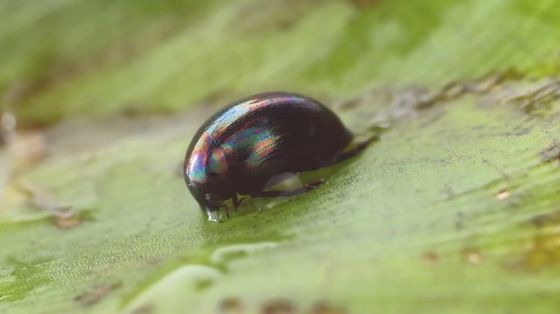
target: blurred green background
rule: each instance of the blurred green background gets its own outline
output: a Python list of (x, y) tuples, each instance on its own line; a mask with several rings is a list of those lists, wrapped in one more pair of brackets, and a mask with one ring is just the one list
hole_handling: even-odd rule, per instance
[[(353, 0), (118, 1), (100, 0), (0, 0), (0, 88), (2, 140), (0, 159), (0, 313), (322, 313), (557, 313), (560, 252), (560, 123), (560, 2), (555, 0), (463, 0), (459, 1)], [(214, 111), (241, 96), (269, 90), (297, 91), (325, 101), (359, 135), (367, 127), (384, 126), (382, 137), (361, 156), (335, 167), (326, 184), (310, 193), (271, 205), (257, 213), (247, 208), (221, 224), (206, 223), (184, 185), (180, 169), (188, 143), (198, 126)]]
[(66, 116), (93, 116), (128, 112), (151, 113), (167, 113), (212, 99), (228, 99), (251, 92), (272, 89), (298, 90), (326, 97), (340, 97), (382, 84), (437, 84), (454, 79), (478, 77), (492, 71), (513, 67), (528, 74), (558, 73), (559, 12), (556, 1), (426, 1), (416, 4), (403, 1), (322, 1), (318, 0), (228, 1), (68, 1), (60, 0), (38, 1), (3, 0), (0, 13), (2, 28), (0, 35), (1, 55), (0, 90), (14, 99), (14, 108), (24, 124), (43, 125)]

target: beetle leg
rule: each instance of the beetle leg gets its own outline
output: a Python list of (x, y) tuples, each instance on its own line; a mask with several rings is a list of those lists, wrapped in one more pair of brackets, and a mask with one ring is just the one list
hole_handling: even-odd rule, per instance
[(371, 137), (364, 141), (360, 143), (359, 143), (354, 147), (349, 150), (342, 153), (337, 156), (334, 163), (338, 163), (350, 158), (361, 152), (363, 150), (370, 144), (374, 141), (378, 140), (378, 136), (371, 136)]
[(239, 198), (238, 199), (237, 194), (232, 197), (232, 202), (234, 209), (238, 209), (242, 202), (245, 198), (243, 197)]
[(263, 208), (264, 207), (257, 205), (259, 204), (255, 204), (255, 200), (252, 196), (250, 199), (251, 204), (254, 210), (255, 208), (259, 213), (262, 212)]
[(286, 191), (263, 191), (259, 192), (251, 193), (251, 196), (256, 197), (284, 197), (293, 196), (307, 192), (319, 186), (323, 183), (325, 182), (322, 178), (320, 181), (307, 184), (300, 188), (294, 190)]
[(227, 205), (226, 204), (222, 204), (224, 205), (220, 206), (220, 208), (223, 208), (226, 215), (226, 218), (229, 218), (230, 217), (229, 213), (229, 209)]

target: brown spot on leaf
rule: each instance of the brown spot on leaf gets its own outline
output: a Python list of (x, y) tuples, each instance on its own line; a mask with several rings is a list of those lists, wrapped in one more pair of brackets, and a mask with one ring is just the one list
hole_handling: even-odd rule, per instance
[(90, 220), (89, 214), (85, 211), (81, 212), (76, 212), (70, 211), (61, 215), (56, 215), (52, 217), (52, 222), (57, 228), (62, 229), (70, 229), (79, 225), (86, 221)]
[(422, 258), (426, 263), (431, 264), (435, 264), (439, 262), (439, 255), (437, 252), (433, 251), (427, 251), (422, 254)]
[(443, 86), (440, 90), (438, 94), (439, 96), (439, 100), (448, 100), (456, 98), (461, 96), (468, 91), (468, 89), (467, 84), (466, 84), (459, 82), (455, 81), (447, 84)]
[(517, 269), (519, 268), (531, 271), (537, 271), (547, 267), (551, 267), (560, 264), (560, 234), (557, 229), (560, 225), (560, 210), (537, 215), (528, 221), (537, 228), (536, 232), (523, 253), (520, 258), (514, 260), (506, 265)]
[(82, 222), (81, 218), (78, 215), (72, 214), (71, 215), (63, 217), (55, 217), (52, 219), (53, 223), (57, 228), (62, 229), (68, 229), (72, 228), (81, 224)]
[(117, 283), (102, 285), (97, 286), (88, 291), (85, 292), (75, 297), (74, 301), (78, 302), (84, 306), (91, 306), (99, 302), (109, 294), (122, 286), (122, 282), (117, 282)]
[(294, 305), (290, 302), (286, 300), (278, 299), (276, 300), (272, 300), (268, 302), (263, 305), (261, 313), (264, 314), (294, 314), (296, 313), (296, 309)]
[(522, 260), (525, 267), (529, 270), (539, 270), (546, 267), (557, 265), (560, 261), (560, 234), (553, 231), (551, 232), (540, 232), (535, 235), (526, 254)]
[(522, 88), (511, 88), (506, 90), (506, 93), (502, 93), (502, 101), (515, 104), (524, 112), (528, 114), (532, 114), (537, 113), (543, 109), (549, 109), (552, 102), (560, 98), (560, 81), (555, 79), (551, 80), (549, 79), (545, 79), (529, 86), (525, 86)]
[(536, 215), (529, 221), (537, 227), (541, 228), (549, 226), (555, 226), (560, 224), (560, 210), (557, 211), (555, 211)]
[(345, 310), (339, 307), (336, 307), (325, 302), (319, 302), (314, 305), (311, 309), (309, 313), (312, 314), (343, 314), (347, 313)]
[(469, 83), (469, 90), (474, 93), (479, 93), (481, 94), (488, 93), (504, 84), (505, 82), (510, 81), (521, 78), (523, 76), (516, 70), (512, 68), (502, 71), (497, 71), (499, 72), (489, 74)]
[(238, 298), (234, 297), (224, 299), (220, 304), (219, 307), (220, 312), (223, 313), (242, 313), (244, 308), (242, 301)]

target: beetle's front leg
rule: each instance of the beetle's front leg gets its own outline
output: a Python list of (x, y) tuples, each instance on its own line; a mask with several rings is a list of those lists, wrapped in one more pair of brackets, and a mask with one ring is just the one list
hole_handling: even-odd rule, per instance
[(378, 136), (372, 136), (362, 142), (358, 143), (353, 147), (348, 150), (344, 151), (337, 156), (334, 163), (338, 163), (350, 158), (358, 154), (363, 150), (370, 144), (375, 141), (379, 139)]
[(229, 212), (229, 208), (228, 208), (227, 204), (224, 204), (219, 207), (219, 208), (224, 210), (225, 214), (226, 214), (226, 218), (230, 218)]
[(238, 209), (242, 202), (245, 198), (244, 197), (238, 198), (237, 194), (235, 194), (232, 198), (232, 202), (234, 209)]

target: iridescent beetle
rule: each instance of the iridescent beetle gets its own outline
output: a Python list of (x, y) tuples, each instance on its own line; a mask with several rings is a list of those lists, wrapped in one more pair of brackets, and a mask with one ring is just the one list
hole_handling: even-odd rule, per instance
[(187, 151), (183, 170), (188, 188), (210, 220), (219, 221), (218, 211), (224, 207), (227, 214), (226, 200), (230, 200), (236, 209), (240, 203), (239, 196), (266, 197), (288, 196), (302, 193), (316, 187), (318, 183), (312, 183), (292, 191), (267, 191), (266, 187), (289, 173), (298, 173), (328, 166), (353, 156), (367, 146), (367, 141), (352, 147), (353, 135), (333, 112), (315, 100), (298, 94), (278, 92), (258, 94), (236, 102), (216, 114), (203, 124), (195, 135)]

